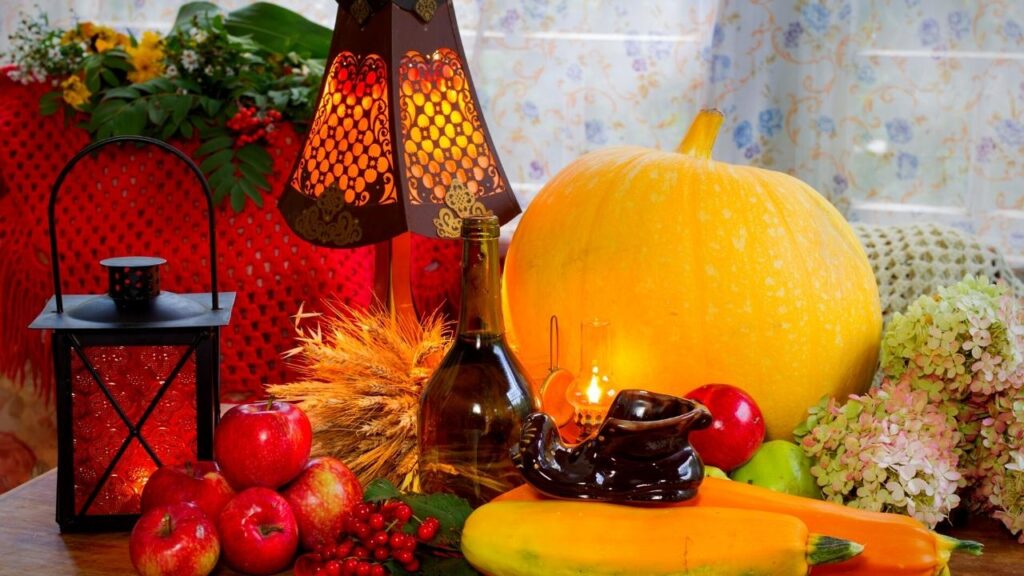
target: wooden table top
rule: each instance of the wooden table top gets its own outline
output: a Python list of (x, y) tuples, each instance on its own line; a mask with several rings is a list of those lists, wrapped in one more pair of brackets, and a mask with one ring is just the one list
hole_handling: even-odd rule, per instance
[[(0, 576), (25, 576), (37, 574), (94, 576), (123, 575), (133, 574), (128, 552), (128, 533), (80, 534), (60, 535), (55, 519), (56, 470), (52, 470), (0, 496)], [(979, 558), (956, 553), (951, 564), (952, 576), (1019, 576), (1024, 573), (1024, 545), (1018, 544), (1000, 524), (989, 519), (971, 518), (966, 525), (952, 532), (952, 536), (979, 541), (985, 544), (985, 554)], [(221, 567), (213, 574), (222, 575), (236, 574)]]

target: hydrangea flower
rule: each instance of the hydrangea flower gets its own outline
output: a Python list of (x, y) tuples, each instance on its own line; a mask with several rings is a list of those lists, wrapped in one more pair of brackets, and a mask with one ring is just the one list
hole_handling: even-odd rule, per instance
[(939, 407), (931, 403), (927, 392), (913, 389), (909, 377), (898, 381), (885, 380), (881, 386), (862, 396), (852, 395), (843, 406), (834, 398), (826, 398), (810, 410), (810, 417), (795, 433), (802, 448), (816, 462), (811, 471), (827, 499), (867, 510), (906, 513), (933, 527), (961, 502), (957, 493), (961, 480), (955, 448), (962, 438), (953, 420)]
[(1024, 351), (1024, 328), (1021, 321), (1019, 307), (1003, 286), (991, 283), (987, 278), (969, 276), (957, 284), (939, 289), (936, 295), (922, 297), (912, 303), (904, 313), (897, 313), (890, 322), (882, 340), (881, 361), (883, 374), (891, 378), (900, 378), (909, 373), (912, 381), (921, 388), (932, 390), (938, 380), (943, 389), (934, 389), (933, 398), (963, 401), (971, 394), (990, 395), (1011, 387), (1021, 388), (1020, 368)]
[(967, 277), (963, 281), (921, 298), (891, 320), (882, 339), (882, 385), (863, 396), (853, 396), (845, 406), (830, 398), (810, 410), (809, 418), (796, 432), (806, 453), (817, 461), (812, 470), (828, 498), (871, 510), (902, 511), (931, 524), (945, 516), (957, 503), (956, 486), (972, 509), (998, 519), (1024, 542), (1024, 315), (1020, 304), (1005, 288), (982, 277)]

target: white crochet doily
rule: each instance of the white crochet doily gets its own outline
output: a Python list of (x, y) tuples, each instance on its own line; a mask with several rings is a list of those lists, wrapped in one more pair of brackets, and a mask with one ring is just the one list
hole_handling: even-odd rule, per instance
[(1015, 276), (997, 248), (980, 242), (973, 236), (956, 229), (936, 224), (918, 224), (898, 226), (885, 226), (862, 224), (854, 224), (853, 229), (864, 247), (877, 279), (883, 311), (883, 316), (886, 321), (896, 312), (900, 312), (920, 296), (934, 293), (938, 287), (956, 283), (966, 275), (984, 275), (994, 281), (1002, 280), (1008, 283), (1018, 297), (1024, 296), (1024, 284)]

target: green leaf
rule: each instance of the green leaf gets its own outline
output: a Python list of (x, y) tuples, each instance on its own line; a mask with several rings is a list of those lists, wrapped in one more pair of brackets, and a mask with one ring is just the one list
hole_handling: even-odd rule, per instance
[(120, 84), (117, 78), (110, 69), (106, 68), (102, 68), (100, 71), (101, 78), (106, 82), (108, 86), (117, 86)]
[(364, 490), (364, 501), (373, 503), (402, 497), (402, 493), (386, 478), (379, 478), (370, 482)]
[(101, 88), (100, 69), (98, 68), (91, 69), (86, 69), (85, 80), (86, 86), (91, 93), (95, 93), (99, 92)]
[(102, 61), (103, 65), (108, 68), (124, 71), (126, 72), (134, 70), (134, 66), (126, 58), (126, 54), (111, 51), (106, 53), (106, 54)]
[[(229, 148), (214, 153), (204, 159), (200, 166), (203, 172), (208, 174), (220, 169), (226, 164), (230, 165), (232, 160), (234, 157), (234, 151)], [(232, 174), (234, 169), (232, 165)]]
[(184, 138), (188, 139), (192, 138), (193, 132), (193, 127), (191, 123), (185, 122), (179, 126), (180, 132)]
[(453, 558), (442, 558), (434, 556), (425, 556), (422, 562), (421, 569), (423, 576), (479, 576), (479, 574), (463, 557)]
[(287, 90), (277, 90), (273, 91), (269, 91), (267, 95), (273, 107), (280, 110), (281, 109), (286, 108), (290, 100), (290, 92)]
[(310, 58), (326, 58), (329, 52), (332, 35), (331, 30), (309, 20), (297, 13), (277, 5), (263, 2), (258, 2), (229, 13), (225, 20), (225, 25), (229, 33), (236, 36), (247, 36), (270, 52), (281, 54), (296, 52)]
[(269, 153), (261, 146), (254, 144), (248, 144), (238, 150), (238, 157), (241, 161), (265, 172), (269, 172), (272, 167), (272, 159)]
[(402, 496), (401, 499), (411, 507), (416, 517), (423, 519), (428, 516), (437, 518), (441, 524), (438, 534), (432, 545), (451, 548), (458, 551), (460, 547), (461, 532), (466, 520), (472, 512), (472, 508), (466, 500), (450, 494), (442, 493), (436, 494), (411, 494)]
[(231, 189), (231, 197), (230, 199), (232, 208), (236, 212), (240, 212), (244, 209), (246, 201), (245, 202), (246, 195), (237, 179)]
[(237, 181), (238, 184), (247, 196), (252, 199), (255, 204), (259, 207), (263, 207), (263, 200), (259, 190), (255, 184), (246, 177), (243, 172), (243, 177)]
[(59, 109), (61, 101), (63, 95), (61, 91), (52, 91), (44, 94), (40, 99), (39, 104), (40, 114), (44, 116), (53, 115)]
[(85, 57), (83, 61), (83, 68), (86, 72), (95, 71), (101, 67), (102, 63), (102, 54), (92, 54)]
[(152, 124), (157, 127), (162, 126), (168, 115), (168, 111), (161, 106), (159, 101), (155, 99), (149, 99), (147, 102), (147, 110), (149, 119)]
[(124, 107), (123, 111), (113, 117), (111, 122), (114, 135), (136, 135), (142, 133), (146, 123), (147, 117), (147, 112), (144, 103), (136, 101), (129, 105)]
[(141, 96), (140, 92), (134, 88), (129, 86), (124, 87), (118, 87), (109, 89), (103, 92), (103, 96), (102, 100), (107, 100), (113, 98), (118, 98), (134, 100)]
[(209, 175), (208, 179), (211, 185), (218, 189), (229, 187), (234, 182), (235, 176), (235, 169), (233, 163), (228, 162), (216, 168), (212, 173), (206, 173)]
[(171, 114), (172, 122), (176, 125), (181, 124), (183, 120), (187, 117), (188, 113), (192, 106), (193, 100), (191, 96), (183, 95), (166, 96), (165, 99)]
[(194, 116), (189, 119), (189, 121), (199, 133), (201, 139), (205, 141), (223, 133), (223, 131), (217, 128), (213, 121)]
[(264, 190), (269, 190), (269, 184), (267, 178), (271, 170), (262, 170), (244, 162), (240, 162), (238, 167), (244, 178), (258, 188)]
[(93, 110), (87, 128), (91, 132), (96, 130), (105, 125), (108, 125), (116, 117), (124, 111), (127, 105), (127, 101), (117, 99), (102, 102)]
[(210, 116), (215, 116), (223, 104), (220, 101), (210, 97), (202, 96), (199, 100), (204, 111)]
[(405, 570), (402, 565), (392, 558), (388, 560), (384, 563), (385, 568), (390, 576), (406, 576), (412, 574), (412, 573)]
[(222, 150), (231, 146), (234, 140), (229, 136), (219, 136), (205, 141), (194, 153), (196, 157), (203, 157), (219, 150)]
[(219, 205), (230, 193), (233, 183), (233, 179), (230, 179), (226, 182), (213, 186), (213, 198), (215, 205)]
[(174, 122), (166, 122), (162, 130), (160, 138), (164, 140), (169, 140), (178, 129), (178, 124)]
[(197, 16), (201, 19), (208, 18), (220, 13), (220, 8), (211, 2), (199, 1), (187, 3), (181, 6), (175, 19), (172, 31), (184, 30), (192, 25), (193, 16)]
[(157, 77), (141, 83), (133, 84), (131, 87), (139, 91), (152, 94), (159, 93), (173, 92), (175, 89), (173, 82), (166, 78), (162, 77)]
[(202, 87), (194, 81), (182, 78), (177, 78), (175, 82), (176, 87), (181, 89), (188, 93), (201, 94), (203, 91)]

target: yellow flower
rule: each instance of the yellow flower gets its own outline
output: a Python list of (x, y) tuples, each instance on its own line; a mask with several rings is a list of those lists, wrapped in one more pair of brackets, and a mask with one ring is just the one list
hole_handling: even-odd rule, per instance
[(94, 24), (90, 22), (85, 22), (80, 24), (77, 28), (81, 37), (87, 39), (91, 39), (97, 32), (98, 27)]
[(89, 51), (102, 53), (117, 47), (127, 48), (130, 44), (129, 36), (117, 32), (110, 27), (98, 26), (90, 22), (84, 22), (79, 24), (73, 29), (66, 31), (61, 38), (61, 44), (66, 45), (71, 43), (86, 42)]
[(165, 67), (164, 62), (165, 57), (162, 47), (162, 40), (157, 32), (148, 31), (143, 34), (142, 40), (134, 47), (130, 46), (126, 48), (130, 61), (134, 67), (134, 71), (128, 73), (128, 79), (134, 83), (140, 83), (162, 75)]
[(139, 47), (148, 48), (162, 48), (163, 44), (163, 39), (160, 34), (154, 31), (147, 31), (143, 33), (143, 37), (139, 43)]
[(81, 40), (81, 36), (77, 29), (69, 29), (62, 34), (61, 39), (61, 45), (67, 45)]
[(92, 40), (92, 44), (96, 52), (103, 53), (118, 47), (126, 48), (130, 46), (130, 39), (125, 35), (117, 32), (109, 27), (102, 26), (95, 28), (95, 35), (91, 36)]
[(96, 32), (96, 26), (90, 22), (84, 22), (79, 24), (74, 28), (65, 31), (61, 38), (62, 45), (81, 42), (91, 42), (91, 38)]
[(90, 99), (91, 93), (79, 76), (70, 76), (60, 84), (63, 91), (63, 100), (68, 104), (76, 109), (81, 109)]

